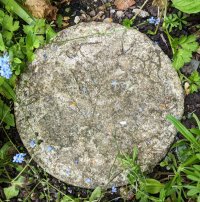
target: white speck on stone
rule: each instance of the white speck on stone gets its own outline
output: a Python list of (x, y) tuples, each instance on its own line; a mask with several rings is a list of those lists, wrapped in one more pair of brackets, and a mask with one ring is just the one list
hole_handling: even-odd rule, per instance
[(121, 120), (120, 125), (124, 126), (128, 124), (127, 123), (126, 121), (122, 121)]
[(114, 14), (116, 12), (115, 9), (111, 9), (110, 12), (112, 14)]
[(80, 17), (78, 16), (76, 16), (74, 20), (74, 23), (77, 24), (80, 22)]

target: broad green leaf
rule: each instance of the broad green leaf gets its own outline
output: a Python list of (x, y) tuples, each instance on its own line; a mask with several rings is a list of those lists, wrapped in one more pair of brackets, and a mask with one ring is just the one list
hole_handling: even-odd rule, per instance
[(12, 147), (12, 145), (10, 141), (8, 142), (6, 142), (2, 147), (0, 150), (0, 159), (5, 159), (8, 153), (8, 152)]
[(15, 197), (19, 194), (19, 190), (16, 186), (12, 185), (12, 186), (5, 188), (4, 187), (4, 192), (7, 200), (8, 200)]
[(19, 176), (21, 177), (18, 177), (16, 181), (13, 182), (13, 185), (20, 187), (23, 187), (25, 181), (25, 177), (23, 176)]
[(22, 63), (22, 61), (18, 58), (14, 58), (14, 60), (13, 61), (18, 64)]
[(90, 202), (93, 202), (101, 197), (101, 188), (100, 187), (96, 187), (96, 188), (92, 193), (89, 199)]
[(7, 124), (7, 128), (10, 126), (15, 126), (14, 117), (14, 115), (10, 113), (11, 109), (1, 100), (0, 101), (0, 121), (2, 121), (6, 123)]
[(174, 7), (178, 9), (183, 12), (190, 14), (192, 13), (196, 13), (200, 12), (200, 1), (198, 0), (172, 0)]
[(145, 179), (144, 186), (144, 190), (149, 193), (151, 194), (155, 194), (159, 193), (164, 186), (164, 184), (163, 184), (158, 181), (154, 179), (152, 179), (148, 178), (150, 179)]
[(16, 96), (14, 91), (13, 88), (12, 88), (7, 80), (3, 80), (5, 81), (0, 85), (0, 94), (1, 94), (7, 98), (7, 99), (11, 99), (15, 101), (16, 100)]

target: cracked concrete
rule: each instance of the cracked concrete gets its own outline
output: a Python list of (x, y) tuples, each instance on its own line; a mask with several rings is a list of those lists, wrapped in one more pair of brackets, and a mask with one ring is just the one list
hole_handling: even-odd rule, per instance
[[(119, 162), (116, 158), (120, 152), (131, 153), (135, 144), (139, 150), (139, 162), (143, 171), (149, 171), (164, 157), (176, 134), (176, 130), (166, 119), (166, 114), (172, 114), (178, 118), (182, 117), (184, 99), (181, 84), (177, 74), (171, 65), (170, 59), (145, 35), (133, 29), (127, 29), (119, 24), (93, 23), (83, 23), (61, 31), (50, 44), (36, 51), (36, 58), (22, 76), (16, 90), (18, 101), (15, 105), (16, 124), (20, 135), (24, 144), (37, 163), (50, 174), (67, 183), (81, 187), (92, 188), (99, 186), (111, 187), (113, 185), (118, 186), (126, 184), (126, 172), (123, 172)], [(31, 148), (29, 144), (32, 139), (39, 142), (35, 148)]]

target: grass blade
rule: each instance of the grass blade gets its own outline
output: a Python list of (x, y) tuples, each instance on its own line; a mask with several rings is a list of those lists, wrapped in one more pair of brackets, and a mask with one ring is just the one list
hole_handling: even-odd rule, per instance
[(26, 12), (15, 0), (0, 0), (0, 2), (12, 9), (12, 11), (25, 21), (26, 23), (30, 24), (34, 22), (35, 21), (33, 17)]

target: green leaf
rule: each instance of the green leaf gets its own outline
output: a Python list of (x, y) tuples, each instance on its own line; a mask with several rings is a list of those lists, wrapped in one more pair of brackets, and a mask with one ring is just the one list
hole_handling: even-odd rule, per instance
[(188, 196), (193, 196), (199, 193), (200, 193), (200, 189), (198, 188), (192, 188), (194, 189), (190, 189), (187, 193)]
[(16, 100), (16, 96), (14, 91), (10, 85), (11, 84), (7, 81), (9, 80), (3, 80), (5, 81), (1, 84), (0, 89), (0, 94), (1, 94), (7, 98), (7, 99), (11, 99), (15, 101)]
[(78, 200), (73, 199), (73, 197), (66, 195), (62, 198), (61, 202), (76, 202)]
[(143, 185), (144, 185), (144, 190), (149, 193), (151, 194), (155, 194), (159, 193), (164, 186), (164, 184), (163, 184), (158, 181), (154, 179), (152, 179), (148, 178), (150, 179), (145, 179), (145, 181)]
[(187, 175), (187, 178), (191, 179), (189, 180), (200, 182), (200, 177), (197, 177), (193, 175)]
[(101, 188), (100, 187), (96, 187), (96, 188), (92, 193), (89, 199), (90, 202), (93, 202), (101, 197)]
[(8, 152), (12, 147), (12, 145), (10, 141), (8, 142), (6, 142), (2, 147), (0, 150), (0, 159), (5, 159), (8, 153)]
[(123, 26), (127, 27), (125, 28), (130, 28), (133, 24), (133, 20), (126, 18), (123, 20)]
[(174, 66), (176, 70), (179, 70), (182, 66), (183, 68), (184, 63), (187, 63), (191, 61), (192, 56), (192, 52), (195, 52), (198, 48), (199, 46), (197, 42), (196, 41), (196, 36), (192, 35), (188, 35), (190, 36), (181, 36), (181, 38), (174, 38), (172, 44), (172, 46), (175, 51), (175, 53), (173, 57), (173, 66)]
[(23, 176), (21, 176), (17, 178), (18, 179), (14, 181), (13, 184), (14, 185), (19, 187), (23, 187), (24, 183), (25, 183), (25, 179), (27, 179)]
[(14, 185), (11, 186), (6, 188), (4, 188), (4, 192), (7, 200), (8, 200), (15, 197), (19, 194), (19, 188), (18, 188)]
[(10, 113), (11, 109), (1, 100), (0, 101), (0, 120), (6, 123), (8, 128), (10, 126), (15, 126), (14, 117), (14, 115)]
[(21, 18), (26, 22), (29, 24), (33, 23), (35, 19), (29, 14), (14, 0), (0, 0), (0, 2), (4, 4), (4, 5), (10, 7), (8, 8), (12, 8), (13, 12), (14, 12)]
[(5, 51), (5, 47), (4, 43), (1, 32), (0, 35), (0, 51)]
[(22, 63), (22, 61), (18, 58), (14, 58), (14, 60), (13, 61), (18, 64)]
[(192, 13), (196, 13), (200, 12), (200, 1), (198, 0), (172, 0), (174, 7), (178, 9), (183, 12), (190, 14)]
[(55, 37), (56, 36), (56, 32), (54, 31), (50, 25), (47, 25), (46, 32), (46, 42), (49, 43), (51, 39)]
[(197, 141), (193, 135), (182, 123), (172, 116), (171, 115), (167, 115), (167, 118), (176, 128), (186, 139), (192, 143), (199, 149), (200, 147), (199, 143)]

